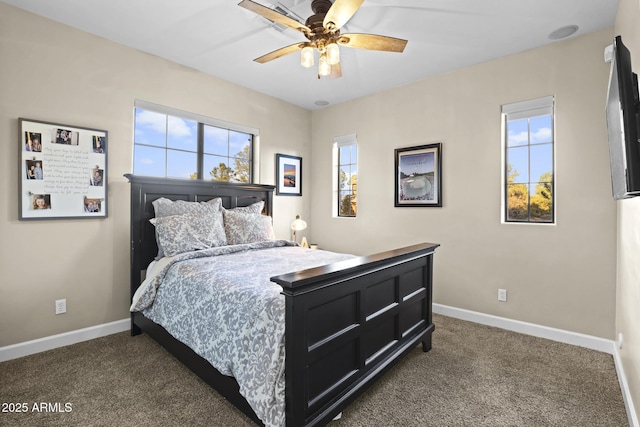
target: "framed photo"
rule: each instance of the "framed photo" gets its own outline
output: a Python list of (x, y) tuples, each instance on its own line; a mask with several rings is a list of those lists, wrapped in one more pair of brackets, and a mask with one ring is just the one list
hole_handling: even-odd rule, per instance
[(433, 144), (395, 149), (395, 207), (442, 207), (442, 197), (441, 142)]
[(276, 154), (276, 194), (280, 195), (301, 196), (302, 194), (302, 157), (291, 156), (282, 154)]
[(19, 170), (19, 220), (74, 218), (107, 218), (107, 131), (19, 118), (20, 129)]

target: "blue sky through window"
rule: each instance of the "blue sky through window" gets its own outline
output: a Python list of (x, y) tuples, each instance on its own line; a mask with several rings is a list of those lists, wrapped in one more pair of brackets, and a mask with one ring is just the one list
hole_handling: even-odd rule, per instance
[(357, 176), (357, 145), (353, 144), (349, 144), (351, 145), (346, 145), (339, 148), (339, 160), (340, 170), (345, 174), (346, 180), (343, 184), (343, 189), (350, 189), (351, 177), (353, 176)]
[(135, 112), (134, 159), (135, 173), (147, 175), (187, 178), (197, 170), (197, 122), (177, 117), (142, 109), (136, 108)]
[(529, 118), (507, 121), (507, 164), (512, 166), (512, 171), (517, 171), (518, 175), (514, 179), (515, 183), (539, 182), (543, 174), (553, 172), (553, 146), (552, 115), (543, 115)]
[[(134, 161), (134, 172), (138, 174), (157, 176), (165, 176), (181, 178), (190, 178), (197, 171), (198, 151), (198, 121), (143, 109), (135, 108)], [(236, 168), (235, 158), (247, 148), (251, 149), (253, 135), (205, 124), (203, 139), (204, 145), (203, 164), (204, 168), (203, 179), (211, 179), (210, 171), (215, 167), (219, 167), (221, 163), (230, 168)]]

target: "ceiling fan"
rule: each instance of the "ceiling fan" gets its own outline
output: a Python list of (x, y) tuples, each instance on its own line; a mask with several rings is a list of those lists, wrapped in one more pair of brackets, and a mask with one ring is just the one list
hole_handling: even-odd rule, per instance
[(250, 0), (242, 0), (238, 5), (277, 23), (302, 32), (308, 41), (294, 44), (276, 50), (255, 59), (259, 63), (265, 63), (297, 51), (301, 51), (301, 66), (310, 67), (314, 65), (315, 50), (319, 51), (318, 78), (325, 76), (334, 77), (341, 77), (340, 54), (339, 46), (371, 50), (394, 52), (403, 52), (408, 40), (372, 34), (340, 34), (340, 28), (347, 23), (360, 7), (364, 0), (335, 0), (332, 4), (331, 0), (313, 0), (310, 7), (314, 13), (303, 24), (274, 10)]

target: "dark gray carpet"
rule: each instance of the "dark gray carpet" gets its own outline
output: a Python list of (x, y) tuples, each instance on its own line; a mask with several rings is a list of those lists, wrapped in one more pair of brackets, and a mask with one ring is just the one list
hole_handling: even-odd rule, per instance
[[(612, 356), (607, 354), (441, 316), (434, 315), (433, 349), (425, 354), (417, 347), (368, 391), (345, 410), (342, 419), (331, 423), (330, 427), (361, 426), (629, 426)], [(14, 360), (0, 363), (0, 400), (3, 404), (0, 422), (1, 426), (248, 426), (255, 425), (147, 336), (130, 337), (128, 333), (121, 333)], [(24, 413), (5, 413), (11, 403), (28, 404)], [(42, 409), (41, 402), (52, 412), (35, 412), (33, 408)]]

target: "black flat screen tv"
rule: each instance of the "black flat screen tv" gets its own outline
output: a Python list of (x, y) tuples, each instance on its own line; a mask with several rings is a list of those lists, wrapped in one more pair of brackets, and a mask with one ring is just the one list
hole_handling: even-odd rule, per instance
[(630, 51), (626, 48), (622, 42), (621, 36), (616, 36), (614, 40), (606, 108), (606, 118), (607, 122), (613, 197), (617, 200), (636, 196), (640, 196), (640, 106), (637, 75), (632, 70)]

